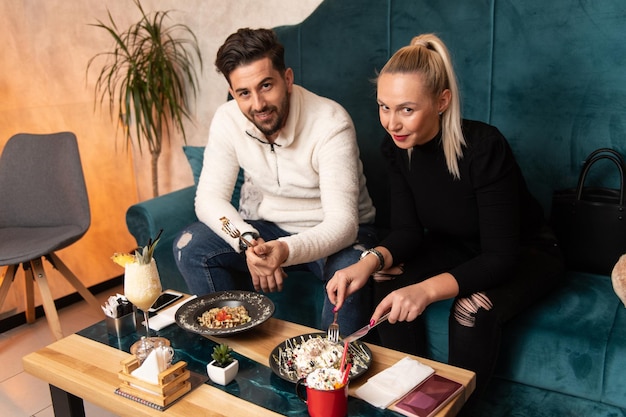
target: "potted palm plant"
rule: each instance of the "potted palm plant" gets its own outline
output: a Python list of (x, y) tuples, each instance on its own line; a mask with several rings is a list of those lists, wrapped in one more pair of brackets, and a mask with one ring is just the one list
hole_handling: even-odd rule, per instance
[(166, 25), (171, 11), (157, 11), (149, 14), (145, 12), (139, 0), (133, 0), (141, 14), (139, 21), (125, 30), (119, 30), (109, 11), (109, 25), (99, 20), (93, 26), (101, 28), (108, 32), (115, 42), (112, 51), (99, 53), (90, 59), (87, 66), (87, 73), (96, 60), (105, 60), (95, 84), (96, 102), (102, 105), (107, 97), (110, 116), (117, 119), (124, 132), (127, 149), (134, 138), (141, 154), (143, 147), (147, 147), (151, 155), (151, 167), (153, 196), (158, 196), (158, 160), (161, 154), (164, 135), (169, 138), (174, 127), (178, 130), (186, 143), (184, 119), (191, 119), (191, 96), (196, 97), (199, 83), (195, 63), (202, 71), (202, 58), (196, 37), (189, 27), (181, 23)]
[(231, 356), (232, 349), (226, 344), (215, 345), (212, 355), (213, 360), (207, 366), (207, 372), (210, 379), (216, 383), (223, 385), (226, 385), (234, 379), (238, 372), (238, 361)]

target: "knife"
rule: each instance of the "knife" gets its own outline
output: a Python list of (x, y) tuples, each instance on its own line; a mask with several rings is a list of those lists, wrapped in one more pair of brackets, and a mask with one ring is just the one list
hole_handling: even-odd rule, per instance
[(350, 335), (343, 339), (344, 343), (348, 344), (361, 338), (367, 334), (370, 330), (379, 324), (387, 320), (390, 313), (389, 312), (384, 315), (380, 317), (378, 321), (373, 325), (368, 324)]

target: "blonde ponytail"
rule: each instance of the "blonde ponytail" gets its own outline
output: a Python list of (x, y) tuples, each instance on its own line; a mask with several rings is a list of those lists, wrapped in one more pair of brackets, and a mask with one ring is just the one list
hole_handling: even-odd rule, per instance
[(433, 34), (423, 34), (413, 38), (409, 46), (402, 48), (395, 53), (379, 73), (419, 73), (423, 75), (424, 82), (434, 97), (438, 97), (447, 88), (450, 92), (450, 101), (448, 107), (441, 116), (442, 144), (448, 169), (455, 179), (460, 179), (460, 173), (457, 161), (463, 157), (463, 148), (466, 144), (462, 133), (461, 122), (460, 94), (449, 51), (440, 38)]

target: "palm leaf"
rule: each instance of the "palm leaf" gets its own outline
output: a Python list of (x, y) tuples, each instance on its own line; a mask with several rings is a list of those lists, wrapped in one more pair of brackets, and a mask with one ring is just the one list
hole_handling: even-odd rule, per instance
[(153, 195), (158, 195), (156, 161), (161, 153), (163, 137), (169, 139), (174, 129), (179, 132), (186, 144), (184, 120), (191, 119), (191, 101), (197, 97), (199, 83), (196, 68), (196, 62), (202, 72), (202, 59), (196, 36), (187, 25), (176, 23), (167, 26), (171, 11), (157, 11), (147, 15), (139, 0), (133, 0), (141, 14), (140, 20), (123, 31), (119, 30), (110, 12), (108, 12), (108, 24), (98, 20), (93, 26), (105, 30), (113, 39), (112, 51), (98, 53), (88, 61), (87, 72), (97, 60), (104, 60), (96, 81), (94, 106), (108, 104), (109, 114), (116, 119), (123, 131), (127, 149), (135, 141), (140, 152), (146, 147), (153, 157)]

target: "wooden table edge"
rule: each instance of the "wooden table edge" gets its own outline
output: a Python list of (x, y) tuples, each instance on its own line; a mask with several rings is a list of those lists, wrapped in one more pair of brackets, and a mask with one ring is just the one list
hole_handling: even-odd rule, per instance
[[(22, 359), (24, 371), (58, 388), (106, 409), (121, 415), (146, 416), (160, 416), (162, 412), (130, 400), (124, 399), (113, 392), (120, 385), (117, 374), (121, 367), (119, 363), (130, 356), (128, 353), (79, 335), (73, 334), (36, 351), (26, 355)], [(207, 384), (204, 384), (182, 398), (168, 409), (168, 415), (181, 416), (197, 415), (224, 416), (238, 415), (259, 416), (281, 416), (279, 414), (254, 404)], [(439, 416), (455, 416), (475, 388), (475, 376), (473, 372), (426, 359), (394, 351), (377, 345), (366, 344), (371, 350), (377, 364), (362, 377), (352, 383), (350, 389), (351, 394), (370, 377), (384, 369), (403, 357), (408, 356), (434, 368), (437, 373), (462, 383), (465, 387), (462, 400), (458, 398), (452, 401), (440, 412)], [(273, 343), (270, 349), (288, 338), (302, 334), (320, 332), (318, 330), (277, 319), (271, 318), (260, 326), (258, 330), (271, 333), (277, 326), (283, 330), (267, 343)], [(218, 342), (227, 342), (237, 352), (269, 367), (269, 354), (250, 354), (250, 347), (246, 345), (246, 338), (254, 338), (249, 331), (247, 336), (230, 338), (208, 337)], [(224, 401), (233, 407), (224, 410), (225, 414), (219, 412), (205, 413), (211, 410), (202, 408), (209, 401)], [(88, 363), (81, 359), (80, 349), (91, 349), (94, 353), (93, 357), (100, 360), (96, 363)], [(110, 405), (119, 402), (120, 406), (114, 408)], [(379, 366), (378, 362), (386, 362)]]
[[(146, 416), (150, 417), (168, 415), (184, 417), (194, 416), (225, 416), (242, 415), (258, 417), (274, 417), (282, 415), (232, 395), (220, 389), (204, 383), (183, 397), (163, 412), (117, 395), (114, 391), (119, 385), (118, 372), (121, 368), (120, 362), (131, 355), (128, 353), (79, 335), (73, 334), (27, 355), (22, 358), (24, 371), (62, 390), (121, 416)], [(105, 359), (99, 363), (105, 365), (90, 364), (71, 355), (72, 351), (82, 347), (90, 347), (94, 349), (94, 356), (104, 355)], [(218, 403), (223, 411), (210, 410), (205, 406), (210, 403)], [(112, 357), (116, 357), (116, 367), (109, 369)]]
[[(464, 388), (463, 392), (454, 399), (439, 412), (438, 417), (447, 417), (456, 415), (475, 389), (475, 373), (471, 371), (428, 359), (396, 351), (377, 345), (366, 343), (372, 352), (375, 363), (366, 373), (356, 380), (350, 383), (349, 391), (351, 396), (355, 396), (354, 392), (372, 376), (392, 365), (401, 359), (407, 356), (433, 368), (438, 374), (463, 384)], [(288, 338), (300, 335), (320, 332), (325, 333), (320, 330), (274, 318), (271, 319), (257, 327), (257, 333), (246, 332), (232, 337), (225, 338), (206, 336), (217, 343), (227, 343), (237, 352), (269, 367), (269, 353), (275, 347)], [(269, 343), (269, 351), (265, 354), (261, 355), (251, 349), (250, 345), (253, 338), (256, 344)], [(271, 336), (277, 326), (284, 330), (277, 336)]]

